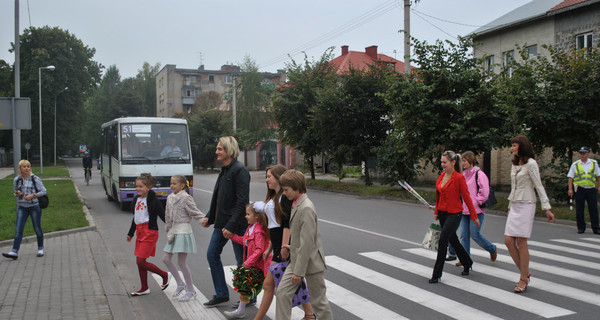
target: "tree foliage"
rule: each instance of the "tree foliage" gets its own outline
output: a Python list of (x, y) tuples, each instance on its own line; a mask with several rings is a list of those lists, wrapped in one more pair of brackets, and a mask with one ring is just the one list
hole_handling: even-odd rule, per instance
[(319, 136), (319, 130), (313, 120), (317, 103), (317, 90), (332, 86), (336, 81), (335, 73), (329, 62), (332, 56), (331, 47), (317, 61), (311, 60), (305, 55), (303, 64), (298, 63), (294, 60), (286, 64), (286, 73), (288, 80), (286, 84), (280, 87), (272, 102), (271, 109), (279, 128), (279, 137), (283, 143), (293, 146), (302, 152), (310, 167), (311, 177), (315, 178), (313, 158), (323, 152), (324, 139)]
[(367, 163), (371, 157), (375, 156), (374, 148), (379, 147), (392, 127), (390, 116), (391, 109), (390, 105), (385, 103), (384, 95), (387, 89), (388, 79), (396, 73), (385, 66), (374, 64), (363, 70), (350, 68), (348, 73), (339, 76), (336, 86), (329, 86), (318, 90), (318, 103), (315, 112), (314, 124), (323, 140), (327, 142), (324, 146), (327, 153), (331, 155), (339, 163), (352, 162), (365, 163), (365, 182), (367, 186), (372, 184)]
[(194, 113), (187, 118), (190, 132), (190, 137), (191, 143), (194, 149), (194, 159), (196, 166), (204, 168), (214, 168), (216, 157), (215, 152), (219, 137), (232, 135), (231, 119), (231, 115), (216, 109)]
[[(59, 154), (73, 150), (78, 143), (84, 117), (83, 111), (83, 105), (89, 94), (96, 86), (100, 79), (100, 71), (102, 67), (99, 63), (93, 60), (95, 49), (90, 48), (74, 35), (57, 27), (46, 27), (39, 28), (32, 27), (25, 30), (20, 38), (21, 68), (21, 97), (31, 97), (32, 115), (32, 123), (37, 124), (39, 120), (38, 103), (39, 99), (38, 80), (38, 68), (52, 65), (56, 67), (54, 71), (42, 70), (42, 111), (44, 146), (44, 155), (47, 160), (52, 153), (53, 144), (49, 137), (53, 137), (53, 129), (55, 116), (57, 124), (57, 149)], [(34, 151), (39, 147), (39, 126), (33, 125), (31, 130), (22, 130), (22, 143), (30, 142)], [(56, 98), (57, 114), (54, 114), (54, 106)]]

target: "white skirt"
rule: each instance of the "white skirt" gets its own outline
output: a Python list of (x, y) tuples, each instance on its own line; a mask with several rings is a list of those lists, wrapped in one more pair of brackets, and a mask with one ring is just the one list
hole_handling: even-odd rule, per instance
[(536, 206), (536, 202), (511, 202), (510, 209), (506, 223), (504, 235), (508, 236), (526, 238), (530, 237), (532, 231), (532, 227), (535, 214)]

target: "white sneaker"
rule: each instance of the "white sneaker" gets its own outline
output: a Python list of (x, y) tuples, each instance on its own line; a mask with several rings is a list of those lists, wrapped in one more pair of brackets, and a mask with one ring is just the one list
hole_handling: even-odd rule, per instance
[(173, 294), (172, 295), (173, 299), (174, 298), (178, 297), (185, 288), (185, 286), (177, 286)]
[(197, 294), (196, 292), (186, 292), (186, 294), (181, 297), (178, 298), (178, 301), (181, 302), (186, 302), (192, 299), (195, 299)]
[(229, 319), (242, 319), (246, 317), (245, 312), (238, 313), (237, 309), (233, 311), (224, 311), (224, 315)]
[(37, 257), (43, 257), (44, 255), (44, 251), (45, 250), (42, 249), (38, 250), (37, 255)]

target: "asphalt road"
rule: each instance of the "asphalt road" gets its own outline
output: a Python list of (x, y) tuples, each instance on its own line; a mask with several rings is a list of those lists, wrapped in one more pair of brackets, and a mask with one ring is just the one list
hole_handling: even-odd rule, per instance
[[(600, 237), (589, 233), (577, 235), (575, 227), (536, 221), (530, 243), (532, 281), (526, 294), (519, 295), (511, 292), (519, 276), (503, 244), (504, 216), (486, 215), (482, 233), (491, 241), (498, 244), (498, 261), (491, 263), (489, 254), (472, 242), (471, 254), (475, 262), (470, 277), (460, 276), (462, 269), (447, 263), (440, 284), (432, 285), (427, 282), (432, 270), (435, 253), (421, 248), (420, 243), (433, 217), (432, 213), (421, 205), (319, 191), (309, 189), (308, 194), (316, 206), (328, 268), (326, 275), (329, 299), (336, 319), (527, 319), (546, 318), (569, 319), (596, 319), (600, 311)], [(98, 179), (99, 170), (95, 170), (90, 186), (85, 186), (82, 170), (72, 170), (73, 178), (84, 196), (124, 285), (129, 292), (139, 289), (139, 281), (132, 243), (126, 243), (125, 237), (131, 221), (131, 215), (120, 210), (114, 202), (108, 202)], [(138, 298), (124, 297), (130, 299), (137, 319), (186, 318), (181, 312), (181, 306), (173, 303), (166, 295), (161, 293), (157, 283), (150, 280), (152, 294)], [(196, 225), (194, 230), (199, 252), (189, 256), (188, 261), (196, 285), (202, 296), (210, 298), (214, 292), (205, 254), (212, 230)], [(195, 175), (194, 198), (199, 208), (206, 213), (217, 174)], [(266, 189), (263, 172), (252, 172), (251, 201), (264, 199)], [(165, 233), (161, 232), (156, 257), (148, 260), (163, 268), (161, 250), (165, 242)], [(224, 265), (231, 265), (235, 263), (231, 246), (227, 245), (222, 254)], [(230, 289), (231, 303), (238, 301), (235, 292)], [(254, 315), (256, 309), (252, 307), (248, 309), (248, 320)], [(299, 309), (295, 314), (296, 319), (302, 318)], [(219, 310), (230, 310), (229, 304)]]

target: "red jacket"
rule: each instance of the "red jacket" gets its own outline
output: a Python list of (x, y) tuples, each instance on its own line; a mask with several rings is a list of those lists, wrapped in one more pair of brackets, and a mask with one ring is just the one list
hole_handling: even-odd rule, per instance
[(457, 213), (463, 211), (463, 201), (467, 206), (470, 213), (471, 220), (477, 220), (477, 214), (472, 201), (466, 182), (465, 177), (461, 174), (455, 171), (454, 170), (451, 177), (443, 187), (441, 186), (442, 180), (446, 172), (443, 172), (438, 178), (436, 184), (436, 205), (434, 213), (438, 215), (438, 210), (445, 211), (449, 213)]
[[(266, 237), (266, 235), (261, 224), (257, 222), (254, 225), (254, 229), (251, 235), (248, 235), (251, 224), (248, 228), (243, 236), (235, 235), (232, 238), (233, 241), (244, 246), (243, 264), (249, 267), (255, 267), (261, 270), (266, 276), (267, 269), (270, 264), (272, 256), (270, 255), (265, 261), (263, 258), (263, 253), (268, 249), (269, 243)], [(247, 240), (245, 245), (243, 240)]]

